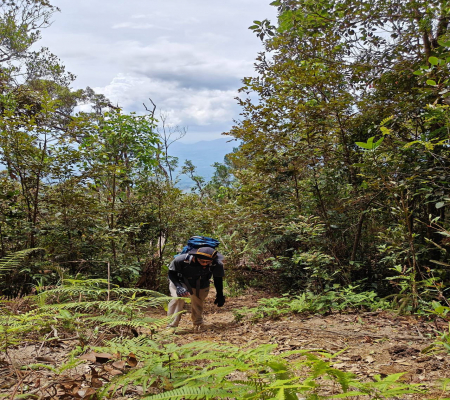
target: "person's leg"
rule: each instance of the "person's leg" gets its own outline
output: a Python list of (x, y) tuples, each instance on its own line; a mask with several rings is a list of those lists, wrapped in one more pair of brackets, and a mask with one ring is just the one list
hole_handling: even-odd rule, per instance
[(199, 296), (196, 295), (196, 289), (193, 289), (194, 293), (191, 297), (191, 318), (195, 329), (197, 326), (201, 326), (204, 322), (203, 315), (204, 306), (204, 302), (208, 295), (209, 291), (209, 286), (208, 288), (200, 289), (199, 292)]
[[(178, 313), (183, 310), (185, 302), (183, 299), (172, 299), (169, 303), (168, 308), (167, 315), (170, 316)], [(177, 314), (179, 315), (176, 315), (168, 326), (171, 327), (177, 327), (179, 324), (181, 317), (182, 314)], [(176, 286), (170, 281), (169, 287), (170, 293), (172, 297), (177, 297), (176, 288)]]

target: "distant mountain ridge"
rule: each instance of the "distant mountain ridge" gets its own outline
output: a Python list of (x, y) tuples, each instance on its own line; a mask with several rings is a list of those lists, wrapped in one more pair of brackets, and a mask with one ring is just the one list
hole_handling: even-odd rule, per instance
[(186, 160), (190, 160), (197, 167), (196, 174), (202, 176), (208, 182), (212, 177), (215, 169), (211, 166), (216, 162), (223, 163), (225, 155), (231, 153), (235, 147), (239, 146), (238, 142), (234, 140), (230, 141), (230, 138), (221, 138), (216, 140), (206, 141), (201, 141), (193, 143), (174, 142), (169, 148), (169, 156), (173, 156), (178, 158), (178, 167), (174, 174), (179, 176), (179, 182), (177, 186), (184, 190), (188, 189), (194, 186), (194, 185), (191, 179), (185, 175), (181, 175), (181, 168)]

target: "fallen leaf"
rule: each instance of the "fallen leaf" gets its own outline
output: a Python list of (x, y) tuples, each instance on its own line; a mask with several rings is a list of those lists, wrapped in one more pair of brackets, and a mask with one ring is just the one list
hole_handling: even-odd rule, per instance
[(108, 362), (109, 360), (114, 358), (115, 357), (108, 353), (100, 353), (90, 352), (80, 356), (79, 359), (93, 362), (104, 363)]
[(105, 363), (114, 358), (111, 354), (107, 353), (97, 353), (95, 354), (96, 358), (96, 362), (101, 363)]
[(93, 362), (96, 362), (96, 357), (94, 352), (88, 352), (90, 353), (86, 353), (78, 357), (81, 360), (85, 360)]
[(94, 376), (91, 380), (91, 383), (92, 387), (97, 388), (99, 388), (103, 386), (103, 382), (98, 378), (94, 378)]
[(119, 369), (124, 369), (125, 365), (126, 367), (126, 362), (122, 360), (118, 361), (116, 361), (113, 363), (112, 364), (113, 367)]
[(72, 390), (72, 395), (76, 397), (80, 397), (79, 393), (81, 389), (80, 386), (76, 385), (78, 386), (75, 386)]
[(136, 367), (138, 363), (138, 362), (135, 355), (132, 353), (130, 353), (127, 358), (127, 363), (132, 367)]
[(82, 397), (83, 398), (88, 397), (96, 393), (96, 390), (92, 388), (87, 388), (89, 389), (83, 389), (78, 392), (78, 395)]
[(115, 368), (114, 367), (109, 365), (105, 365), (104, 368), (109, 374), (114, 375), (119, 375), (123, 373), (123, 371)]
[(372, 363), (376, 360), (371, 356), (369, 356), (364, 360), (368, 363)]

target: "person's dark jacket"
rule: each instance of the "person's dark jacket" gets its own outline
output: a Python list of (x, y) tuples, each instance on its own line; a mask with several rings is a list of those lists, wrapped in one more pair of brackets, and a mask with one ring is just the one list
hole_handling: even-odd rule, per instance
[(192, 287), (202, 289), (209, 287), (211, 276), (214, 280), (214, 284), (217, 293), (216, 300), (222, 300), (224, 301), (215, 302), (216, 304), (225, 302), (223, 294), (223, 285), (224, 269), (222, 259), (223, 261), (223, 255), (218, 252), (218, 256), (213, 261), (211, 265), (203, 266), (197, 262), (196, 257), (191, 255), (185, 254), (177, 256), (171, 263), (169, 267), (169, 278), (177, 288), (182, 287), (184, 283), (190, 292)]

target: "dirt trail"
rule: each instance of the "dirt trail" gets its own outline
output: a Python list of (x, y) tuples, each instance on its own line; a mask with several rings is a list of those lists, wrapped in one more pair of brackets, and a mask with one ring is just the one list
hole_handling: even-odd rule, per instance
[[(344, 371), (350, 371), (364, 379), (369, 379), (375, 375), (385, 376), (401, 372), (408, 372), (401, 378), (406, 382), (426, 384), (432, 391), (425, 395), (411, 395), (401, 398), (416, 399), (434, 399), (449, 397), (449, 392), (444, 397), (437, 389), (432, 389), (439, 378), (450, 378), (450, 354), (445, 351), (433, 354), (422, 351), (436, 341), (436, 331), (448, 332), (448, 322), (430, 322), (407, 316), (399, 316), (386, 312), (376, 312), (352, 314), (310, 315), (292, 315), (276, 320), (265, 320), (254, 323), (247, 321), (236, 322), (232, 310), (244, 307), (254, 307), (261, 296), (253, 292), (237, 297), (228, 297), (224, 307), (218, 308), (213, 303), (214, 295), (213, 290), (207, 300), (205, 312), (206, 320), (206, 330), (199, 333), (193, 332), (189, 315), (184, 315), (175, 334), (165, 334), (165, 338), (180, 344), (198, 341), (228, 342), (240, 346), (245, 346), (252, 342), (256, 344), (276, 343), (278, 352), (301, 349), (311, 350), (321, 349), (333, 354), (345, 350), (334, 359), (334, 367)], [(74, 371), (79, 378), (56, 376), (51, 372), (43, 373), (37, 371), (19, 372), (20, 368), (31, 363), (42, 362), (55, 366), (61, 364), (71, 350), (79, 343), (77, 339), (67, 337), (47, 345), (39, 342), (29, 343), (9, 351), (13, 366), (8, 362), (0, 362), (0, 395), (10, 394), (17, 389), (17, 375), (23, 376), (23, 383), (28, 383), (36, 394), (45, 396), (51, 387), (57, 395), (49, 398), (67, 398), (62, 395), (70, 390), (86, 393), (86, 376), (92, 373), (95, 364), (83, 364)], [(164, 311), (152, 309), (150, 313), (154, 316), (165, 316)]]
[[(298, 349), (323, 349), (330, 353), (335, 353), (347, 349), (336, 358), (333, 365), (340, 370), (352, 372), (363, 378), (369, 378), (379, 374), (382, 377), (401, 372), (408, 372), (401, 379), (406, 382), (425, 384), (431, 388), (438, 379), (450, 378), (450, 354), (444, 351), (437, 354), (421, 352), (436, 341), (436, 331), (448, 332), (448, 322), (431, 322), (408, 316), (400, 316), (386, 312), (372, 312), (348, 314), (316, 315), (293, 315), (277, 320), (267, 320), (254, 323), (247, 321), (235, 322), (232, 310), (244, 307), (255, 307), (259, 296), (253, 295), (245, 295), (228, 299), (224, 307), (220, 309), (212, 304), (213, 295), (207, 300), (206, 311), (206, 331), (197, 334), (192, 331), (189, 315), (184, 315), (179, 328), (173, 337), (174, 342), (182, 344), (196, 340), (225, 341), (238, 345), (245, 345), (252, 341), (256, 343), (277, 343), (279, 351)], [(430, 393), (424, 398), (431, 398)], [(438, 391), (431, 391), (437, 395)], [(413, 396), (407, 398), (421, 398)]]

